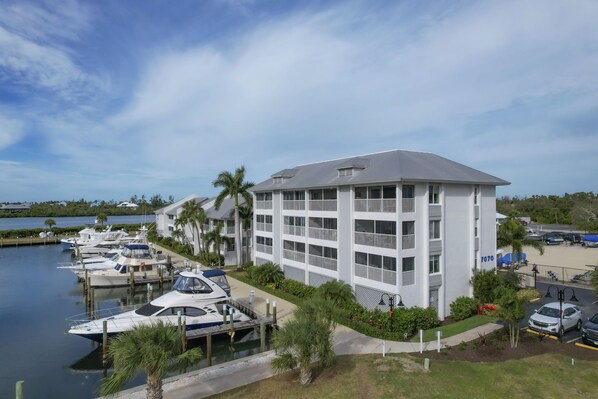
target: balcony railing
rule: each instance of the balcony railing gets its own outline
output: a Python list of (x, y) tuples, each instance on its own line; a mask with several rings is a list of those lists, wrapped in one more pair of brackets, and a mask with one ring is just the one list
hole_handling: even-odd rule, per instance
[(402, 238), (402, 249), (410, 249), (415, 248), (415, 235), (403, 235)]
[(291, 260), (302, 263), (305, 263), (305, 253), (288, 250), (284, 249), (286, 250), (283, 250), (283, 258)]
[(283, 200), (283, 209), (286, 210), (305, 210), (305, 201), (303, 200)]
[(256, 230), (260, 231), (271, 232), (272, 232), (272, 225), (271, 223), (257, 222), (256, 225)]
[(355, 274), (356, 276), (376, 281), (383, 282), (387, 284), (396, 285), (396, 277), (397, 279), (396, 271), (387, 270), (383, 269), (360, 264), (355, 264)]
[(255, 204), (256, 209), (272, 209), (272, 202), (271, 200), (269, 201), (256, 201)]
[(354, 202), (356, 212), (386, 212), (391, 213), (396, 212), (396, 199), (355, 199)]
[(402, 212), (405, 213), (414, 212), (415, 210), (415, 199), (413, 198), (403, 198), (402, 201)]
[(310, 265), (319, 267), (335, 271), (337, 270), (337, 260), (335, 259), (327, 258), (315, 255), (310, 254), (309, 257), (309, 263)]
[(330, 229), (316, 228), (310, 227), (309, 230), (309, 237), (311, 238), (327, 240), (333, 241), (337, 241), (337, 230)]
[(364, 232), (355, 232), (355, 244), (356, 244), (386, 248), (396, 249), (396, 236), (392, 235), (370, 233)]
[(257, 252), (260, 252), (268, 254), (272, 254), (273, 252), (272, 248), (273, 247), (262, 244), (256, 244), (256, 246), (255, 247)]
[(309, 209), (315, 211), (336, 211), (337, 209), (337, 201), (338, 200), (335, 199), (331, 200), (310, 200), (309, 203)]
[(305, 228), (304, 226), (300, 226), (284, 225), (283, 231), (285, 235), (286, 234), (305, 237)]

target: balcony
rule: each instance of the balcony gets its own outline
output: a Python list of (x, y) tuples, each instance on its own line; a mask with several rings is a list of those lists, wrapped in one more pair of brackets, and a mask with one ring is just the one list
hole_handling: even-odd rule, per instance
[(305, 227), (303, 226), (283, 225), (283, 233), (285, 234), (299, 236), (305, 237)]
[(283, 200), (283, 209), (286, 210), (305, 210), (305, 201), (303, 200)]
[(381, 212), (392, 213), (396, 212), (396, 199), (354, 199), (355, 212)]
[(403, 198), (402, 201), (402, 212), (405, 213), (415, 212), (415, 199), (413, 198)]
[(396, 280), (397, 276), (396, 271), (387, 270), (375, 267), (371, 267), (366, 265), (359, 264), (355, 264), (355, 275), (359, 277), (365, 278), (371, 280), (382, 282), (387, 284), (396, 285)]
[(255, 204), (255, 208), (258, 209), (272, 209), (272, 202), (271, 200), (269, 201), (256, 201)]
[(256, 244), (255, 248), (257, 252), (260, 252), (268, 254), (272, 254), (273, 252), (272, 248), (273, 247), (262, 244)]
[(309, 210), (316, 211), (336, 211), (337, 209), (337, 201), (338, 200), (335, 199), (331, 200), (310, 200), (309, 203)]
[(286, 250), (283, 250), (283, 258), (291, 260), (302, 263), (305, 263), (305, 253), (288, 250), (284, 249)]
[(396, 236), (392, 235), (379, 234), (363, 232), (355, 232), (355, 244), (371, 246), (385, 248), (396, 249)]
[(256, 230), (260, 231), (271, 232), (272, 232), (272, 224), (270, 223), (257, 222), (256, 225)]
[(333, 241), (337, 241), (337, 230), (310, 227), (309, 230), (309, 237), (312, 238)]
[(410, 249), (415, 248), (415, 235), (413, 234), (411, 235), (403, 235), (402, 238), (402, 249)]
[(315, 266), (335, 271), (337, 270), (337, 260), (335, 259), (327, 258), (315, 255), (310, 254), (309, 257), (309, 265)]

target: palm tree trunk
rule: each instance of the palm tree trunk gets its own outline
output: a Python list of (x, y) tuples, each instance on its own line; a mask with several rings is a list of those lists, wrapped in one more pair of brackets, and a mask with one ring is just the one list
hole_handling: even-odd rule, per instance
[(163, 399), (162, 380), (153, 373), (148, 373), (146, 383), (147, 383), (146, 394), (146, 399)]
[(235, 248), (236, 252), (237, 270), (240, 270), (242, 266), (241, 263), (241, 243), (242, 245), (241, 237), (241, 233), (240, 229), (241, 229), (239, 214), (238, 200), (236, 197), (235, 202), (234, 216), (235, 218)]
[(312, 379), (312, 371), (310, 367), (309, 366), (307, 367), (300, 367), (300, 384), (303, 385), (307, 385), (311, 383)]

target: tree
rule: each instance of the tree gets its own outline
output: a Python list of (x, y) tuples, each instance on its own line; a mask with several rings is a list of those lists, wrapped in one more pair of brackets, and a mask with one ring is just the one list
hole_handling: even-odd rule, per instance
[(500, 225), (497, 236), (497, 243), (499, 247), (511, 246), (513, 255), (511, 259), (522, 259), (523, 246), (530, 246), (536, 249), (543, 255), (544, 251), (544, 246), (542, 242), (529, 238), (525, 229), (517, 219), (512, 215)]
[(184, 203), (182, 207), (182, 210), (176, 221), (183, 225), (189, 225), (192, 234), (193, 242), (194, 246), (197, 239), (198, 244), (198, 251), (201, 252), (202, 246), (204, 226), (207, 220), (204, 209), (199, 203), (194, 200), (191, 200)]
[(274, 371), (278, 373), (299, 368), (301, 385), (308, 385), (312, 379), (312, 360), (319, 360), (324, 367), (332, 365), (334, 358), (334, 352), (332, 348), (332, 340), (334, 327), (333, 316), (334, 308), (330, 303), (318, 298), (314, 298), (305, 302), (294, 311), (294, 319), (287, 321), (283, 327), (274, 333), (272, 342), (275, 349), (276, 355), (271, 364)]
[(332, 280), (323, 284), (316, 289), (315, 294), (316, 296), (321, 298), (325, 301), (330, 303), (336, 307), (343, 307), (355, 301), (352, 288), (349, 284), (336, 280)]
[(119, 335), (110, 340), (108, 355), (114, 360), (114, 373), (109, 377), (102, 380), (101, 395), (109, 395), (117, 393), (135, 374), (138, 369), (146, 370), (147, 374), (146, 399), (159, 399), (163, 398), (162, 380), (169, 368), (174, 367), (184, 368), (198, 361), (202, 355), (200, 347), (183, 352), (181, 343), (183, 331), (160, 321), (153, 325), (139, 325), (132, 330)]
[(250, 202), (239, 206), (239, 216), (241, 220), (242, 224), (242, 229), (245, 234), (245, 247), (246, 251), (245, 258), (243, 263), (249, 262), (250, 257), (249, 252), (249, 245), (250, 239), (249, 235), (253, 218), (253, 212), (252, 201), (248, 201)]
[(221, 172), (213, 183), (214, 187), (221, 187), (222, 191), (217, 195), (214, 206), (217, 211), (226, 197), (228, 197), (234, 200), (235, 237), (236, 260), (238, 269), (242, 269), (241, 256), (241, 241), (239, 209), (239, 195), (248, 203), (251, 201), (251, 195), (248, 190), (254, 185), (253, 183), (244, 181), (245, 177), (245, 169), (243, 165), (235, 170), (234, 175), (227, 171)]
[(473, 286), (473, 294), (475, 299), (477, 299), (480, 305), (488, 304), (493, 302), (495, 298), (495, 289), (502, 285), (501, 277), (492, 271), (487, 270), (475, 271), (469, 283)]
[(96, 218), (96, 222), (100, 222), (102, 227), (105, 222), (107, 222), (108, 219), (106, 215), (107, 214), (101, 213), (99, 214), (98, 214)]
[(55, 219), (49, 218), (45, 220), (44, 224), (51, 230), (54, 225), (56, 225)]
[(223, 225), (219, 223), (214, 226), (214, 227), (211, 231), (205, 234), (205, 239), (206, 251), (208, 251), (210, 245), (214, 244), (218, 257), (218, 266), (222, 266), (221, 262), (220, 253), (222, 244), (225, 243), (228, 245), (232, 244), (232, 240), (228, 237), (222, 234)]
[(508, 328), (511, 348), (516, 348), (519, 340), (519, 324), (525, 316), (525, 310), (523, 305), (526, 299), (518, 296), (516, 291), (504, 286), (496, 288), (495, 295), (499, 306), (497, 310), (497, 315), (504, 320)]

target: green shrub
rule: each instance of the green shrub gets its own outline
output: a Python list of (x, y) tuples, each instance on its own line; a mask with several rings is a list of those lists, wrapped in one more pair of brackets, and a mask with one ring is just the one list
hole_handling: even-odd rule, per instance
[(284, 279), (284, 273), (277, 264), (270, 262), (257, 266), (251, 268), (250, 278), (258, 283), (258, 284), (266, 286), (272, 283), (276, 288), (281, 284)]
[(302, 299), (304, 298), (308, 298), (312, 296), (316, 289), (315, 287), (304, 284), (295, 280), (289, 279), (284, 279), (280, 284), (279, 288), (283, 291), (290, 294)]
[(480, 271), (476, 271), (470, 282), (472, 284), (474, 292), (473, 294), (475, 299), (481, 304), (493, 303), (495, 299), (494, 289), (502, 284), (502, 278), (493, 272), (495, 271), (484, 270)]
[(323, 284), (316, 289), (316, 295), (321, 298), (337, 307), (346, 307), (349, 303), (354, 302), (354, 297), (352, 289), (350, 285), (338, 280), (332, 280)]
[(450, 304), (451, 314), (451, 318), (456, 321), (464, 320), (474, 315), (477, 307), (477, 301), (473, 298), (462, 296), (456, 299)]

